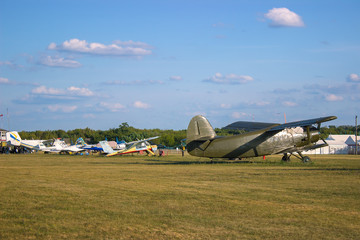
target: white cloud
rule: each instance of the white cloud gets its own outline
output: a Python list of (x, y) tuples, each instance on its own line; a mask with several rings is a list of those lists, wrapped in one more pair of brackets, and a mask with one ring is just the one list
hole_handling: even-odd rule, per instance
[(47, 66), (54, 67), (73, 68), (81, 67), (82, 65), (78, 62), (74, 60), (62, 58), (60, 57), (58, 57), (47, 56), (40, 59), (40, 64)]
[(114, 43), (109, 45), (105, 45), (101, 43), (89, 43), (85, 40), (80, 40), (75, 38), (65, 41), (61, 44), (57, 45), (54, 43), (49, 44), (48, 49), (51, 50), (66, 51), (79, 53), (83, 53), (97, 55), (120, 56), (139, 57), (152, 54), (152, 51), (148, 49), (150, 46), (144, 43), (129, 41), (125, 42), (117, 41)]
[(22, 65), (16, 64), (12, 62), (8, 61), (0, 61), (0, 66), (7, 66), (14, 69), (21, 69), (25, 67)]
[(298, 105), (294, 102), (288, 101), (284, 101), (282, 104), (285, 106), (290, 107), (294, 107)]
[(250, 82), (254, 80), (251, 76), (243, 75), (230, 74), (226, 75), (225, 76), (220, 73), (216, 73), (215, 75), (202, 81), (207, 82), (221, 84), (244, 84)]
[(31, 92), (31, 93), (36, 94), (54, 95), (60, 95), (64, 94), (64, 91), (59, 89), (52, 88), (48, 88), (45, 86), (40, 86), (36, 88), (34, 88)]
[(329, 101), (339, 101), (343, 100), (343, 97), (342, 96), (338, 96), (334, 94), (330, 94), (326, 96), (326, 100)]
[(72, 86), (68, 88), (67, 87), (67, 91), (72, 95), (81, 96), (85, 96), (90, 97), (88, 96), (92, 96), (95, 94), (92, 91), (87, 88), (79, 88)]
[(125, 106), (119, 103), (115, 103), (101, 102), (100, 105), (100, 107), (105, 108), (111, 111), (112, 112), (117, 112), (121, 110), (126, 108)]
[(169, 79), (173, 81), (181, 81), (182, 79), (182, 77), (180, 76), (171, 76)]
[(37, 95), (41, 95), (51, 97), (62, 97), (66, 98), (81, 97), (88, 97), (96, 95), (90, 90), (86, 88), (79, 88), (72, 86), (66, 89), (47, 88), (46, 86), (39, 86), (39, 87), (32, 89), (31, 93)]
[(126, 86), (141, 85), (147, 85), (160, 84), (164, 84), (164, 82), (159, 80), (149, 80), (145, 81), (139, 80), (136, 80), (132, 81), (109, 81), (105, 82), (105, 84), (112, 85), (122, 85)]
[(240, 119), (250, 116), (249, 114), (241, 112), (233, 112), (231, 115), (232, 118), (236, 119)]
[(12, 80), (7, 79), (9, 78), (0, 77), (0, 84), (16, 85), (21, 86), (37, 86), (39, 85), (35, 82), (19, 82)]
[(212, 27), (217, 28), (224, 28), (225, 26), (225, 24), (223, 22), (220, 22), (212, 24)]
[(224, 109), (228, 109), (231, 108), (231, 104), (226, 104), (222, 103), (224, 104), (220, 104), (220, 107)]
[(83, 118), (95, 119), (97, 117), (93, 114), (89, 113), (90, 114), (85, 114), (84, 113)]
[(147, 103), (146, 103), (139, 101), (135, 101), (133, 104), (133, 105), (135, 108), (146, 109), (150, 108), (150, 105)]
[(353, 73), (349, 75), (347, 79), (349, 80), (347, 81), (356, 82), (360, 82), (360, 76), (357, 74)]
[(275, 27), (304, 27), (305, 25), (300, 16), (286, 8), (274, 8), (270, 10), (265, 14), (264, 15), (267, 19), (271, 20), (270, 26)]
[(250, 105), (254, 105), (258, 107), (261, 107), (266, 106), (270, 104), (270, 102), (264, 101), (259, 101), (257, 102), (252, 102), (248, 104)]
[(53, 112), (60, 112), (69, 113), (75, 111), (77, 108), (77, 106), (71, 106), (61, 105), (55, 104), (57, 105), (51, 105), (47, 106), (48, 109)]
[(0, 61), (0, 66), (4, 66), (2, 65), (7, 66), (11, 66), (14, 64), (9, 61)]
[(9, 79), (1, 77), (0, 78), (0, 84), (10, 84), (10, 83)]
[(124, 41), (116, 40), (112, 42), (114, 43), (114, 44), (122, 46), (133, 47), (148, 49), (152, 49), (153, 47), (150, 45), (146, 43), (138, 41), (136, 42), (131, 40), (127, 41)]

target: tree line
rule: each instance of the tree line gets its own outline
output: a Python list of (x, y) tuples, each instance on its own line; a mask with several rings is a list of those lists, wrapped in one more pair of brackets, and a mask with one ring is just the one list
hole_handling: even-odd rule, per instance
[[(75, 143), (78, 138), (81, 137), (89, 144), (95, 144), (103, 140), (107, 139), (108, 141), (123, 140), (127, 142), (143, 139), (156, 136), (160, 137), (151, 141), (155, 144), (162, 145), (169, 147), (177, 147), (181, 146), (181, 140), (186, 139), (186, 130), (171, 130), (149, 129), (139, 129), (129, 126), (126, 122), (121, 124), (118, 128), (112, 128), (108, 130), (94, 130), (89, 128), (69, 130), (67, 131), (62, 130), (30, 131), (24, 131), (20, 132), (21, 139), (43, 139), (43, 140), (56, 138), (69, 139), (69, 143)], [(321, 137), (325, 139), (327, 138), (329, 134), (355, 134), (355, 126), (339, 126), (337, 127), (332, 125), (327, 127), (323, 127), (320, 129)], [(246, 132), (242, 130), (228, 130), (215, 128), (216, 135), (223, 136), (236, 135)]]

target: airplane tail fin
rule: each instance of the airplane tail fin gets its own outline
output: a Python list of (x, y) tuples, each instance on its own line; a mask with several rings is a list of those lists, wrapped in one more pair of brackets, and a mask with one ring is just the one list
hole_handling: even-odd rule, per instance
[(204, 116), (198, 115), (194, 117), (193, 117), (190, 122), (188, 126), (187, 133), (187, 138), (186, 142), (189, 143), (193, 141), (206, 141), (210, 139), (216, 138), (216, 134), (213, 128), (209, 122)]
[(109, 141), (104, 140), (106, 141), (100, 141), (100, 144), (103, 149), (104, 152), (108, 154), (114, 153), (115, 152), (111, 147), (108, 142)]
[(11, 132), (7, 132), (6, 134), (6, 138), (7, 142), (11, 143), (9, 144), (15, 146), (20, 146), (21, 144), (21, 138), (18, 132), (17, 131), (13, 131)]
[(81, 145), (82, 146), (86, 145), (86, 144), (83, 138), (81, 137), (77, 139), (76, 144), (77, 145)]

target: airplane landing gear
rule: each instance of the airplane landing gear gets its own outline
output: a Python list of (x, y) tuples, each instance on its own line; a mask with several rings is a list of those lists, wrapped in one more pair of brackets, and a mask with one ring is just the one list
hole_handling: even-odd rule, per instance
[(303, 163), (307, 163), (311, 161), (310, 157), (306, 156), (305, 155), (302, 159)]
[(302, 160), (303, 163), (307, 163), (311, 161), (310, 157), (306, 156), (304, 156), (300, 153), (302, 152), (298, 152), (298, 155), (301, 157), (298, 159)]
[(292, 154), (294, 153), (287, 154), (289, 153), (284, 153), (283, 158), (282, 156), (282, 161), (287, 162), (291, 161), (290, 160), (290, 156), (292, 155), (300, 159), (303, 163), (307, 163), (311, 161), (310, 157), (306, 156), (303, 156), (301, 152), (297, 152), (299, 156)]
[(291, 161), (290, 160), (290, 158), (291, 154), (284, 153), (283, 158), (282, 156), (282, 161), (287, 162)]

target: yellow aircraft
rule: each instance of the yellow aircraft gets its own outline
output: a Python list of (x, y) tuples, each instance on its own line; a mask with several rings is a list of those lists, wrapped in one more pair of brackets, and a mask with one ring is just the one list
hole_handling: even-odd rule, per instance
[(141, 140), (131, 142), (126, 148), (118, 151), (113, 150), (107, 141), (100, 141), (100, 145), (102, 146), (103, 150), (107, 155), (106, 156), (108, 157), (116, 155), (120, 155), (138, 152), (145, 152), (149, 155), (154, 156), (157, 149), (157, 145), (151, 145), (148, 141), (159, 138), (159, 136), (155, 136), (157, 137), (153, 137)]

